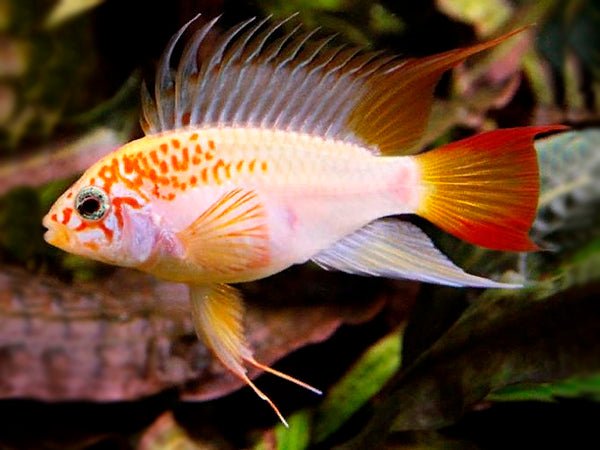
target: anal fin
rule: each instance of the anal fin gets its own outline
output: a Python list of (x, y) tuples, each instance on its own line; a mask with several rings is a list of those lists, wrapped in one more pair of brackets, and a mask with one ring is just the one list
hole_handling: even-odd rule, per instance
[(274, 403), (250, 379), (247, 374), (246, 363), (319, 394), (321, 391), (286, 374), (280, 372), (256, 361), (245, 340), (243, 324), (244, 308), (242, 299), (238, 290), (226, 284), (214, 284), (210, 285), (190, 285), (190, 297), (192, 309), (192, 317), (196, 332), (214, 354), (225, 367), (251, 387), (258, 396), (267, 402), (277, 415), (283, 424), (287, 426), (286, 421)]
[(438, 250), (426, 234), (413, 224), (392, 218), (385, 218), (374, 221), (336, 243), (331, 247), (318, 253), (312, 260), (325, 269), (332, 269), (355, 274), (409, 279), (452, 286), (466, 286), (492, 288), (520, 288), (520, 285), (502, 283), (467, 273), (457, 266)]

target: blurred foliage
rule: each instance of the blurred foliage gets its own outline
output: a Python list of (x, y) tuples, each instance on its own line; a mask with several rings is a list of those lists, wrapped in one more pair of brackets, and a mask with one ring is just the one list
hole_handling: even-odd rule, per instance
[[(362, 336), (353, 329), (341, 330), (315, 359), (295, 355), (288, 360), (291, 374), (307, 367), (323, 376), (324, 398), (318, 401), (284, 393), (278, 404), (291, 404), (290, 429), (253, 417), (261, 405), (243, 393), (195, 406), (189, 417), (170, 402), (165, 407), (168, 411), (135, 439), (130, 431), (124, 448), (182, 448), (324, 449), (329, 448), (477, 448), (466, 433), (450, 436), (447, 427), (464, 422), (464, 414), (497, 409), (500, 404), (528, 401), (555, 402), (574, 398), (593, 405), (600, 403), (600, 313), (597, 300), (600, 287), (600, 4), (591, 0), (430, 0), (419, 2), (340, 0), (291, 0), (160, 2), (156, 5), (110, 0), (52, 0), (36, 1), (0, 0), (0, 262), (70, 280), (101, 284), (108, 269), (99, 264), (64, 254), (44, 244), (40, 220), (52, 202), (89, 162), (136, 135), (138, 73), (152, 65), (170, 34), (197, 11), (224, 12), (224, 24), (251, 15), (284, 17), (297, 11), (304, 26), (337, 33), (341, 41), (413, 55), (427, 54), (471, 43), (520, 26), (535, 24), (518, 37), (487, 53), (473, 58), (441, 81), (423, 146), (433, 146), (482, 130), (510, 126), (561, 122), (574, 126), (572, 131), (537, 141), (542, 187), (539, 212), (531, 235), (545, 250), (527, 256), (492, 252), (458, 242), (423, 224), (450, 257), (467, 270), (500, 279), (526, 282), (526, 289), (484, 291), (423, 286), (409, 318), (397, 312), (398, 304), (409, 303), (412, 296), (400, 290)], [(254, 297), (293, 302), (298, 289), (275, 283), (266, 293), (258, 283), (248, 287)], [(98, 36), (112, 33), (115, 25), (128, 32), (105, 42)], [(312, 283), (311, 268), (299, 273), (298, 285)], [(311, 289), (322, 297), (333, 291), (316, 283)], [(148, 20), (140, 20), (140, 7), (154, 13)], [(271, 323), (272, 336), (286, 333)], [(315, 333), (324, 336), (335, 327)]]
[(521, 384), (507, 387), (490, 394), (487, 398), (491, 401), (555, 401), (566, 398), (588, 398), (600, 403), (600, 373), (595, 373), (597, 374), (577, 376), (549, 383), (529, 384)]

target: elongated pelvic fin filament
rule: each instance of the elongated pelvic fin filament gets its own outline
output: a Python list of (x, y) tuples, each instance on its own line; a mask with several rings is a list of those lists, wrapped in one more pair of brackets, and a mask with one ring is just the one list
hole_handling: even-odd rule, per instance
[[(244, 361), (259, 369), (288, 381), (313, 392), (319, 395), (322, 395), (322, 391), (289, 375), (271, 368), (258, 362), (252, 357), (243, 357)], [(242, 380), (248, 384), (260, 398), (268, 403), (285, 427), (289, 429), (289, 425), (273, 401), (252, 382), (246, 374), (241, 375)]]
[(312, 386), (293, 377), (282, 372), (276, 370), (268, 366), (261, 364), (253, 358), (247, 357), (243, 359), (257, 368), (281, 378), (293, 383), (297, 385), (313, 392), (319, 395), (322, 395), (322, 391)]

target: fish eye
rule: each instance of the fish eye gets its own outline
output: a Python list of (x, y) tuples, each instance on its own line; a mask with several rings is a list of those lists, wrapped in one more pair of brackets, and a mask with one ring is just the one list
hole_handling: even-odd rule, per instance
[(95, 186), (89, 186), (80, 190), (75, 199), (75, 209), (77, 212), (84, 220), (95, 221), (102, 219), (108, 211), (109, 207), (109, 200), (107, 194), (101, 189)]

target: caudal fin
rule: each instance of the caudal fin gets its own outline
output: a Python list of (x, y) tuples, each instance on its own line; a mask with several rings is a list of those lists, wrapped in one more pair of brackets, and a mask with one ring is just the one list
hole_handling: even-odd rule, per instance
[(535, 135), (546, 132), (565, 129), (562, 125), (516, 128), (491, 131), (449, 144), (415, 157), (420, 167), (423, 193), (417, 213), (451, 234), (471, 243), (495, 250), (530, 251), (538, 248), (530, 239), (528, 233), (536, 213), (539, 191), (539, 177), (536, 151), (533, 145)]

